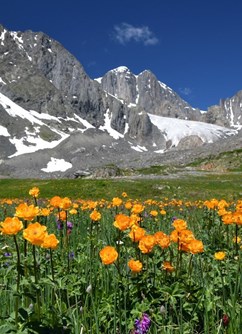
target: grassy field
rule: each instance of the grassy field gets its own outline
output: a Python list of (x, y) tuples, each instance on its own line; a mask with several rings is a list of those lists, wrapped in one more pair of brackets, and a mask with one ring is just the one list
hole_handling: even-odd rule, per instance
[(242, 194), (242, 185), (241, 180), (242, 172), (232, 172), (230, 173), (223, 173), (217, 174), (211, 173), (207, 173), (196, 175), (164, 175), (153, 178), (149, 176), (145, 176), (141, 179), (124, 178), (95, 180), (87, 179), (56, 179), (50, 180), (22, 179), (0, 179), (0, 198), (27, 198), (29, 189), (35, 186), (39, 187), (41, 193), (41, 197), (46, 198), (50, 198), (56, 195), (61, 196), (67, 196), (73, 198), (94, 199), (98, 200), (103, 198), (109, 200), (120, 195), (124, 190), (130, 197), (144, 200), (150, 198), (161, 199), (165, 197), (172, 198), (183, 198), (183, 200), (189, 200), (215, 198), (221, 199), (226, 198), (227, 200), (241, 198)]

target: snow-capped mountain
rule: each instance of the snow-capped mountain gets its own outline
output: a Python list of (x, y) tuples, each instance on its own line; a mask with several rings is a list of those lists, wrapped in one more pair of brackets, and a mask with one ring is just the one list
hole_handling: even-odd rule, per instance
[[(59, 43), (43, 33), (25, 32), (11, 32), (0, 25), (0, 175), (20, 177), (29, 177), (70, 176), (77, 170), (112, 164), (124, 167), (146, 165), (164, 160), (165, 154), (174, 150), (176, 157), (184, 149), (190, 149), (192, 156), (194, 147), (198, 150), (208, 143), (219, 143), (227, 138), (236, 137), (241, 120), (241, 98), (240, 94), (234, 103), (224, 102), (224, 110), (221, 117), (213, 116), (221, 114), (215, 106), (205, 114), (193, 108), (169, 87), (162, 83), (148, 70), (134, 76), (127, 67), (122, 66), (108, 72), (101, 78), (94, 80), (89, 78), (79, 61)], [(200, 120), (221, 124), (209, 124)], [(223, 118), (227, 122), (224, 127)], [(236, 124), (237, 128), (231, 127)]]

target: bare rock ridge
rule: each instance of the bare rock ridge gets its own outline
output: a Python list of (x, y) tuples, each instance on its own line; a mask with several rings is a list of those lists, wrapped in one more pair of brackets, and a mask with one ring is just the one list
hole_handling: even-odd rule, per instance
[(183, 163), (194, 158), (201, 152), (212, 152), (221, 149), (226, 150), (226, 145), (230, 148), (240, 145), (242, 121), (242, 90), (233, 97), (220, 101), (219, 105), (210, 107), (206, 113), (192, 107), (168, 86), (158, 80), (148, 69), (135, 76), (126, 66), (121, 66), (108, 72), (101, 78), (93, 80), (88, 76), (80, 62), (58, 42), (41, 32), (37, 33), (29, 30), (24, 32), (12, 32), (0, 25), (0, 175), (11, 177), (71, 177), (77, 171), (104, 166), (110, 164), (125, 168), (174, 162)]

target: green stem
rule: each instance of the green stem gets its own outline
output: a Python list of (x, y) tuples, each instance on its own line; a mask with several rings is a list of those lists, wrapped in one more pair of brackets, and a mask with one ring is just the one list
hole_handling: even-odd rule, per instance
[(54, 275), (53, 257), (52, 250), (51, 248), (50, 250), (50, 254), (51, 268), (52, 279), (54, 283), (55, 278)]
[(34, 244), (33, 246), (33, 250), (34, 266), (34, 273), (36, 288), (37, 292), (36, 295), (37, 303), (37, 307), (38, 321), (40, 321), (40, 298), (38, 284), (38, 270), (36, 258), (36, 248)]
[(17, 293), (15, 307), (15, 322), (17, 326), (18, 320), (18, 315), (19, 299), (19, 294), (20, 278), (21, 277), (20, 270), (20, 254), (18, 245), (16, 237), (16, 235), (14, 235), (14, 242), (16, 247), (17, 255), (17, 287)]

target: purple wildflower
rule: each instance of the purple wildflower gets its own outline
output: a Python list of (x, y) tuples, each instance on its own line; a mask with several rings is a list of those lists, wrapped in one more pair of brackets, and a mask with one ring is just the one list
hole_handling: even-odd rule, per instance
[(70, 260), (74, 259), (75, 255), (73, 251), (69, 253), (69, 258)]
[(6, 257), (11, 257), (13, 255), (11, 253), (7, 252), (5, 252), (4, 255)]
[(135, 329), (134, 334), (144, 334), (148, 333), (149, 327), (150, 329), (151, 321), (149, 317), (146, 313), (144, 313), (141, 319), (136, 319), (135, 322)]
[(73, 224), (69, 221), (67, 221), (67, 228), (68, 230), (72, 230), (73, 226)]
[(57, 228), (58, 230), (62, 230), (64, 226), (63, 227), (63, 222), (61, 220), (57, 220)]

